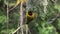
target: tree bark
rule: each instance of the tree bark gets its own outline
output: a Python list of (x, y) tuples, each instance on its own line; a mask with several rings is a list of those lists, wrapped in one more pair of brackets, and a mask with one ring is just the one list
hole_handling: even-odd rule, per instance
[(20, 34), (23, 34), (23, 30), (22, 26), (23, 22), (23, 14), (22, 7), (23, 9), (22, 4), (23, 6), (22, 0), (19, 1), (21, 1), (20, 10), (20, 18), (19, 22), (20, 20), (20, 25), (21, 29), (20, 30)]

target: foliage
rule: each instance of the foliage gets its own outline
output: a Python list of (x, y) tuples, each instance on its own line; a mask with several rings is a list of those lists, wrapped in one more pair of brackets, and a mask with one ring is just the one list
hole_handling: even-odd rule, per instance
[[(44, 10), (44, 8), (42, 2), (41, 1), (43, 0), (37, 0), (39, 1), (35, 0), (31, 0), (33, 1), (28, 5), (29, 9), (29, 10), (33, 10), (35, 14), (35, 19), (28, 24), (29, 26), (30, 32), (28, 33), (35, 34), (60, 34), (60, 16), (58, 17), (53, 21), (52, 19), (56, 17), (55, 15), (59, 13), (60, 13), (60, 3), (59, 5), (60, 1), (60, 0), (57, 0), (56, 4), (50, 3), (52, 2), (48, 0), (48, 2), (46, 14), (45, 14), (43, 10)], [(13, 34), (11, 33), (18, 28), (19, 20), (19, 12), (20, 14), (19, 9), (20, 11), (19, 7), (19, 6), (15, 8), (9, 12), (9, 22), (8, 27), (9, 25), (8, 30), (9, 34)], [(7, 29), (7, 13), (6, 8), (3, 7), (6, 7), (2, 5), (2, 7), (0, 9), (0, 34), (6, 34), (7, 32), (6, 33)], [(24, 14), (23, 12), (24, 19), (23, 26), (24, 32), (25, 34), (25, 30), (26, 28), (25, 29), (26, 23), (25, 25), (26, 21), (25, 18), (26, 20), (25, 16), (26, 12), (26, 8), (23, 8), (23, 10)], [(15, 3), (11, 3), (14, 5), (15, 5)], [(54, 21), (51, 23), (49, 22)], [(11, 2), (13, 0), (9, 1)], [(6, 5), (3, 3), (2, 3), (2, 4)], [(1, 2), (0, 5), (1, 7)], [(11, 8), (10, 6), (9, 8)], [(48, 20), (48, 24), (47, 22)], [(5, 1), (4, 0), (4, 2), (5, 2)], [(29, 7), (29, 5), (30, 5), (30, 6)], [(54, 30), (54, 28), (55, 28), (55, 29)], [(55, 30), (56, 30), (56, 31), (55, 32)]]

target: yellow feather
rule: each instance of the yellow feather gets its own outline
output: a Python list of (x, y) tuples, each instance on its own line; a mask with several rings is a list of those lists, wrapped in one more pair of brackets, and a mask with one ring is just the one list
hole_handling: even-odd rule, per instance
[(16, 4), (17, 6), (20, 2), (20, 0), (17, 0)]
[[(15, 6), (17, 6), (20, 2), (21, 4), (21, 1), (20, 0), (16, 0), (16, 4), (15, 2), (11, 3), (10, 3), (6, 0), (4, 0), (4, 3), (10, 7)], [(27, 2), (25, 1), (27, 0), (22, 0), (22, 4), (23, 3)], [(9, 3), (9, 4), (8, 5), (8, 3)]]

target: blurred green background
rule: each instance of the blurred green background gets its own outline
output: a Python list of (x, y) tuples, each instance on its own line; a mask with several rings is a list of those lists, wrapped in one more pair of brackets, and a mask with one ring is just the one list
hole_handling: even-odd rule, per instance
[[(31, 2), (29, 1), (27, 1), (31, 3), (28, 5), (27, 3), (29, 10), (33, 10), (35, 14), (35, 16), (34, 20), (29, 23), (30, 34), (60, 34), (60, 0), (54, 0), (56, 1), (48, 0), (47, 0), (48, 4), (46, 8), (47, 9), (45, 14), (44, 12), (44, 7), (42, 3), (42, 2), (45, 3), (41, 0), (31, 0)], [(20, 11), (19, 13), (20, 8), (19, 10), (19, 4), (18, 6), (13, 9), (14, 10), (9, 11), (9, 18), (8, 29), (8, 33), (11, 34), (13, 34), (11, 33), (17, 29), (19, 25), (18, 26), (19, 22), (19, 15)], [(6, 5), (7, 7), (6, 3), (3, 3), (6, 1), (7, 3), (8, 0), (4, 0), (0, 0), (0, 34), (6, 34), (7, 32), (7, 10), (6, 7), (7, 9)], [(23, 28), (24, 34), (25, 34), (26, 30), (25, 32), (26, 27), (25, 29), (26, 23), (25, 25), (26, 21), (25, 18), (26, 20), (25, 15), (26, 11), (26, 7), (24, 7), (23, 10), (23, 18), (24, 16)], [(10, 5), (14, 4), (12, 5), (15, 5), (16, 2), (13, 3), (11, 2), (15, 1), (17, 0), (9, 0), (9, 4), (10, 3), (12, 3), (12, 4)], [(8, 8), (10, 9), (14, 6), (8, 6), (10, 7)], [(19, 33), (18, 31), (17, 33)], [(30, 5), (30, 6), (29, 7), (29, 5)], [(58, 16), (57, 17), (57, 15), (58, 15)]]

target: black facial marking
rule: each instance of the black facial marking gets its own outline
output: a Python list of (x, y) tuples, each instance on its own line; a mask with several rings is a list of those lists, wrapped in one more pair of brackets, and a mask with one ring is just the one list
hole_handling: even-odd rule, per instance
[(32, 11), (29, 11), (28, 14), (31, 15), (32, 15)]

